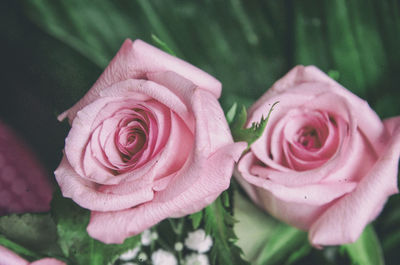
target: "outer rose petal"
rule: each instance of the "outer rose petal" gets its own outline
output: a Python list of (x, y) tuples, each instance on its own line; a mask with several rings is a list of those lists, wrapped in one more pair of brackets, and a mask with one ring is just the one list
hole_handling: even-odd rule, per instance
[(156, 83), (168, 88), (178, 96), (186, 106), (189, 110), (191, 107), (191, 100), (194, 93), (198, 87), (196, 84), (174, 72), (167, 71), (169, 72), (165, 72), (149, 73), (147, 75), (148, 79)]
[(63, 120), (67, 116), (70, 122), (74, 119), (77, 112), (82, 108), (98, 98), (100, 93), (111, 85), (129, 79), (145, 79), (147, 73), (158, 72), (171, 71), (175, 72), (191, 81), (201, 88), (209, 91), (218, 98), (221, 93), (221, 86), (220, 82), (200, 69), (162, 51), (140, 40), (133, 42), (128, 38), (122, 46), (117, 54), (103, 73), (93, 86), (82, 99), (71, 108), (59, 116), (59, 120)]
[(30, 263), (30, 265), (66, 265), (65, 263), (60, 261), (53, 258), (46, 258)]
[(10, 250), (2, 246), (0, 246), (0, 265), (27, 265), (30, 263), (24, 259), (20, 257), (16, 254)]
[(65, 263), (55, 259), (51, 258), (46, 258), (30, 263), (16, 254), (10, 250), (2, 246), (0, 246), (0, 265), (66, 265)]
[[(87, 228), (89, 234), (93, 237), (106, 243), (122, 243), (125, 238), (137, 234), (168, 217), (179, 217), (199, 210), (209, 204), (224, 190), (228, 188), (233, 169), (234, 161), (238, 159), (246, 147), (246, 143), (233, 143), (224, 115), (215, 97), (206, 91), (199, 89), (193, 94), (192, 101), (193, 111), (196, 122), (195, 141), (192, 153), (183, 168), (179, 170), (164, 190), (156, 193), (154, 199), (137, 207), (123, 211), (102, 213), (98, 212), (92, 212), (91, 220)], [(113, 227), (107, 231), (103, 227)]]
[[(128, 237), (139, 233), (166, 218), (171, 217), (178, 217), (198, 211), (214, 201), (222, 191), (228, 188), (229, 184), (229, 180), (232, 173), (234, 163), (246, 147), (246, 143), (240, 143), (230, 144), (219, 150), (207, 160), (203, 157), (193, 157), (188, 161), (190, 165), (178, 173), (171, 182), (168, 187), (170, 192), (176, 194), (175, 197), (169, 198), (162, 192), (156, 194), (154, 199), (150, 202), (127, 210), (116, 212), (92, 212), (91, 218), (87, 230), (90, 236), (103, 242), (108, 243), (121, 243)], [(192, 184), (180, 193), (180, 187), (176, 182), (182, 179), (182, 181), (187, 179), (187, 185)], [(108, 227), (113, 228), (105, 230), (104, 227)]]
[(386, 121), (385, 123), (392, 135), (386, 146), (386, 150), (382, 154), (371, 170), (361, 181), (355, 191), (347, 195), (328, 209), (311, 227), (309, 235), (310, 242), (314, 245), (333, 245), (354, 242), (362, 232), (367, 223), (374, 219), (382, 209), (387, 197), (398, 192), (397, 185), (398, 163), (400, 155), (400, 118), (393, 118)]
[(121, 210), (150, 200), (153, 198), (152, 179), (140, 180), (135, 183), (131, 183), (131, 189), (129, 194), (121, 194), (105, 193), (101, 191), (97, 191), (95, 184), (80, 177), (73, 169), (70, 165), (65, 155), (60, 165), (55, 172), (56, 178), (62, 191), (63, 196), (71, 198), (81, 206), (88, 209), (100, 211)]
[(308, 229), (314, 221), (327, 207), (331, 203), (336, 199), (345, 194), (352, 191), (356, 187), (356, 183), (352, 182), (321, 183), (314, 185), (305, 185), (297, 187), (288, 187), (263, 178), (254, 176), (249, 171), (257, 158), (251, 153), (247, 153), (240, 161), (238, 168), (239, 174), (235, 174), (235, 176), (254, 202), (262, 208), (265, 209), (277, 218), (301, 229)]
[[(311, 184), (291, 187), (275, 183), (275, 182), (268, 179), (264, 179), (260, 177), (253, 176), (250, 172), (251, 166), (255, 159), (253, 153), (248, 153), (242, 158), (238, 168), (244, 179), (248, 182), (272, 193), (276, 197), (284, 202), (297, 203), (307, 205), (312, 205), (317, 206), (326, 204), (343, 195), (350, 192), (356, 188), (356, 182), (320, 182), (315, 184)], [(260, 203), (270, 209), (273, 208), (268, 201), (263, 200)]]
[[(122, 81), (111, 86), (106, 90), (100, 93), (101, 97), (117, 97), (132, 96), (131, 92), (142, 94), (154, 99), (160, 102), (169, 108), (174, 111), (184, 120), (191, 120), (190, 112), (187, 105), (183, 103), (179, 95), (175, 94), (170, 88), (162, 85), (155, 82), (151, 81), (128, 79), (129, 80)], [(190, 89), (191, 82), (187, 81), (185, 84), (188, 89)], [(182, 77), (178, 75), (174, 76), (182, 80), (187, 80)]]

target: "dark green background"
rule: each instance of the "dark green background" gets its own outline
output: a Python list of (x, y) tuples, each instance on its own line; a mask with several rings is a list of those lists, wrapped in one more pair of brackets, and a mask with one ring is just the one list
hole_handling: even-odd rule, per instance
[[(363, 0), (351, 1), (339, 0), (307, 1), (216, 0), (166, 1), (162, 0), (56, 1), (26, 1), (4, 0), (0, 3), (1, 86), (0, 103), (0, 118), (10, 125), (30, 144), (51, 173), (60, 160), (68, 125), (57, 122), (56, 115), (76, 102), (90, 87), (126, 38), (139, 38), (150, 42), (152, 32), (168, 44), (180, 57), (212, 74), (223, 83), (222, 107), (226, 110), (235, 100), (249, 105), (269, 88), (272, 83), (297, 64), (315, 65), (327, 72), (338, 73), (338, 81), (359, 96), (367, 100), (382, 118), (400, 115), (400, 4), (396, 0), (379, 1)], [(397, 264), (399, 255), (396, 251), (400, 244), (400, 196), (394, 196), (375, 225), (383, 243), (387, 264)]]

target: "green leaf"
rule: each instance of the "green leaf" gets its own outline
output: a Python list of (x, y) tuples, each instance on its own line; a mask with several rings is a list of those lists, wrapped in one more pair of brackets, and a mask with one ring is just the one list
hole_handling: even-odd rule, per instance
[(333, 69), (329, 70), (327, 74), (328, 74), (329, 77), (337, 81), (339, 80), (340, 76), (340, 75), (339, 71), (335, 70), (331, 70)]
[[(65, 256), (70, 260), (72, 264), (99, 265), (106, 265), (115, 261), (122, 253), (135, 247), (140, 242), (140, 236), (136, 236), (126, 239), (123, 244), (105, 244), (90, 237), (86, 231), (86, 228), (89, 221), (89, 211), (78, 206), (72, 200), (62, 197), (61, 193), (57, 192), (53, 197), (52, 206), (52, 214), (57, 225), (58, 241)], [(109, 227), (103, 229), (113, 229)]]
[[(236, 112), (231, 123), (231, 129), (233, 138), (236, 142), (241, 141), (246, 141), (249, 147), (254, 142), (261, 136), (268, 122), (270, 116), (274, 108), (279, 102), (275, 102), (271, 107), (266, 117), (262, 116), (261, 120), (257, 123), (253, 122), (250, 128), (244, 128), (247, 120), (247, 114), (246, 109), (244, 105), (241, 106), (240, 109), (236, 109)], [(233, 112), (231, 108), (229, 116), (231, 117)], [(235, 104), (232, 108), (235, 107)]]
[(312, 248), (312, 246), (308, 244), (305, 244), (298, 249), (293, 251), (289, 256), (289, 257), (286, 262), (285, 265), (289, 265), (293, 264), (299, 260), (300, 259), (306, 256), (311, 252)]
[(262, 248), (264, 248), (266, 243), (271, 235), (279, 224), (277, 220), (269, 215), (258, 207), (251, 201), (237, 190), (234, 193), (234, 217), (237, 222), (234, 227), (234, 230), (238, 238), (237, 245), (242, 248), (246, 259), (253, 264)]
[(227, 112), (226, 115), (226, 117), (228, 124), (231, 124), (233, 121), (235, 117), (235, 113), (236, 115), (238, 105), (236, 101)]
[(5, 247), (10, 250), (27, 259), (31, 261), (34, 260), (39, 259), (42, 257), (41, 255), (30, 250), (10, 240), (5, 237), (6, 236), (0, 235), (0, 245)]
[(372, 225), (370, 223), (364, 230), (360, 237), (355, 243), (343, 245), (341, 247), (341, 252), (346, 252), (352, 261), (354, 265), (384, 265), (384, 260), (381, 245)]
[(230, 214), (230, 210), (226, 208), (220, 196), (210, 205), (205, 208), (204, 223), (205, 221), (205, 229), (206, 233), (211, 235), (213, 239), (213, 246), (210, 255), (210, 264), (226, 264), (239, 265), (250, 264), (242, 258), (242, 252), (240, 248), (235, 245), (237, 238), (233, 230), (233, 226), (235, 222), (234, 217)]
[(290, 255), (295, 251), (301, 249), (304, 245), (308, 245), (307, 233), (290, 226), (282, 223), (275, 231), (271, 236), (265, 247), (261, 252), (255, 264), (260, 265), (265, 265), (282, 264), (290, 258)]
[[(28, 213), (26, 214), (16, 214), (0, 217), (0, 234), (9, 240), (25, 248), (37, 253), (47, 256), (61, 255), (62, 253), (57, 244), (57, 234), (56, 227), (49, 213), (43, 214), (34, 214)], [(24, 253), (16, 252), (23, 255)]]
[(164, 42), (160, 39), (154, 34), (152, 34), (151, 37), (153, 41), (156, 45), (157, 46), (162, 50), (171, 55), (176, 56), (176, 55), (172, 49)]
[[(234, 99), (240, 99), (241, 103), (249, 104), (263, 93), (267, 85), (271, 84), (289, 68), (289, 60), (284, 56), (288, 49), (287, 32), (290, 17), (283, 2), (273, 2), (244, 4), (237, 0), (224, 2), (204, 1), (151, 1), (145, 0), (135, 1), (125, 0), (115, 1), (99, 0), (87, 2), (78, 0), (60, 1), (43, 0), (39, 1), (26, 1), (21, 1), (25, 8), (25, 13), (49, 35), (59, 40), (59, 45), (67, 45), (102, 68), (107, 64), (126, 38), (134, 39), (139, 38), (151, 43), (151, 32), (163, 40), (180, 57), (218, 78), (224, 86), (221, 102), (224, 107), (230, 106)], [(64, 62), (64, 57), (58, 59)], [(236, 78), (231, 78), (234, 72)]]
[(188, 217), (192, 220), (192, 225), (193, 229), (197, 229), (200, 225), (203, 217), (203, 210), (200, 211), (192, 214)]

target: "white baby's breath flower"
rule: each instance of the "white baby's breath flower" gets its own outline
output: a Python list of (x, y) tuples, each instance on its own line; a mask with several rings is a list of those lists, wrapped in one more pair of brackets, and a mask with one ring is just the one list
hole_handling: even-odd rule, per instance
[(209, 260), (207, 256), (208, 255), (202, 254), (198, 254), (194, 253), (185, 257), (184, 264), (185, 265), (209, 265)]
[(137, 255), (140, 249), (139, 247), (136, 247), (123, 253), (119, 258), (120, 259), (124, 261), (126, 261), (134, 259)]
[(160, 249), (154, 252), (153, 253), (151, 257), (152, 263), (154, 265), (177, 265), (177, 260), (175, 256), (170, 252), (166, 251), (162, 249)]
[(150, 230), (144, 230), (141, 235), (141, 241), (142, 245), (147, 246), (151, 244), (152, 240), (152, 234)]
[(179, 252), (183, 250), (183, 244), (180, 242), (176, 242), (174, 246), (174, 249)]
[(153, 240), (157, 240), (158, 238), (158, 233), (154, 231), (154, 232), (151, 233), (151, 239)]
[(138, 260), (142, 262), (147, 260), (147, 258), (148, 258), (146, 253), (142, 252), (138, 255)]
[(193, 250), (197, 251), (200, 253), (204, 253), (210, 250), (210, 249), (212, 245), (213, 244), (212, 239), (208, 234), (207, 236), (205, 232), (203, 229), (199, 229), (195, 231), (188, 233), (188, 237), (186, 238), (184, 242), (186, 247)]

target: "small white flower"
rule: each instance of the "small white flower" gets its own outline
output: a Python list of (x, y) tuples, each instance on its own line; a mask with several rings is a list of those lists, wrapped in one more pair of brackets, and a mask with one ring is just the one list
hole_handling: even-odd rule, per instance
[(198, 254), (194, 253), (185, 257), (184, 264), (185, 265), (209, 265), (209, 260), (207, 256), (208, 255), (202, 254)]
[(152, 240), (151, 231), (147, 229), (148, 230), (144, 230), (141, 235), (141, 241), (142, 245), (147, 246), (151, 244)]
[(157, 231), (156, 233), (155, 231), (151, 233), (151, 239), (153, 240), (157, 240), (158, 238), (158, 236)]
[(210, 250), (210, 249), (212, 245), (213, 244), (212, 239), (208, 234), (207, 236), (205, 232), (202, 228), (193, 232), (188, 233), (188, 237), (186, 238), (184, 242), (186, 247), (193, 250), (197, 251), (200, 253), (204, 253)]
[(174, 249), (179, 252), (183, 250), (183, 244), (180, 242), (176, 242), (174, 246)]
[(134, 259), (137, 255), (140, 249), (139, 247), (136, 247), (123, 253), (119, 258), (120, 259), (124, 261), (126, 261)]
[(122, 264), (124, 265), (139, 265), (137, 263), (129, 262), (125, 263)]
[(153, 252), (151, 259), (152, 259), (152, 264), (155, 265), (177, 265), (177, 260), (175, 256), (171, 253), (162, 249), (156, 250), (158, 251)]
[(138, 255), (138, 260), (142, 262), (147, 260), (147, 258), (148, 258), (146, 253), (142, 252)]

